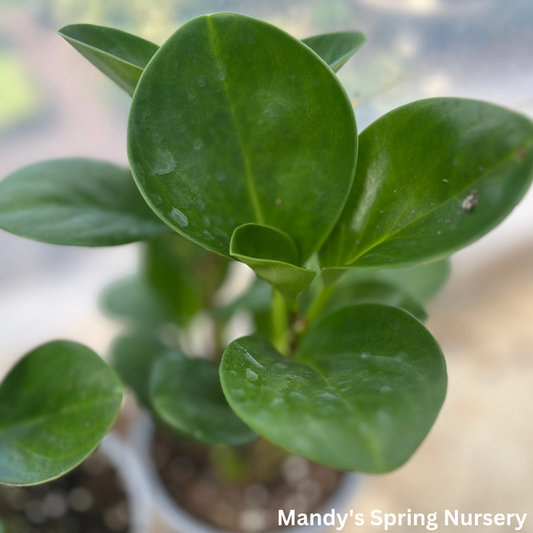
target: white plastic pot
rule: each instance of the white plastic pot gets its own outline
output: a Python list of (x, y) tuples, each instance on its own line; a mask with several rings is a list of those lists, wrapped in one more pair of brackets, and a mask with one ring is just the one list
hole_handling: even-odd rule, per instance
[(116, 470), (118, 475), (122, 482), (126, 494), (128, 498), (130, 517), (130, 524), (129, 533), (147, 533), (150, 527), (151, 509), (151, 500), (144, 469), (136, 453), (119, 437), (113, 433), (109, 433), (104, 439), (100, 445), (99, 450), (110, 462)]
[[(151, 445), (155, 428), (148, 414), (143, 412), (134, 423), (131, 434), (131, 440), (132, 446), (138, 456), (144, 472), (145, 483), (149, 490), (153, 507), (160, 516), (166, 523), (171, 531), (178, 533), (230, 533), (206, 523), (184, 511), (168, 493), (160, 479), (150, 453)], [(321, 514), (329, 513), (333, 509), (341, 514), (349, 505), (361, 484), (362, 478), (360, 474), (349, 473), (344, 475), (336, 491), (319, 512)], [(326, 526), (304, 526), (286, 527), (281, 530), (277, 529), (275, 533), (285, 532), (290, 533), (302, 532), (311, 533), (321, 533), (329, 528)]]

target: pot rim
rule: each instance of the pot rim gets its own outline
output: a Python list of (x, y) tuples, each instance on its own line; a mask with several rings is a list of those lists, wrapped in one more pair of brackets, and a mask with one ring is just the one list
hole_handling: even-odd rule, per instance
[[(199, 533), (235, 533), (217, 527), (202, 521), (187, 512), (172, 498), (164, 486), (150, 456), (150, 446), (155, 428), (153, 421), (147, 411), (142, 411), (132, 425), (129, 441), (143, 468), (147, 486), (151, 495), (153, 507), (157, 510), (166, 524), (176, 532)], [(328, 501), (316, 512), (322, 515), (334, 509), (336, 513), (347, 508), (354, 495), (360, 488), (363, 478), (362, 474), (349, 472), (344, 474), (340, 484)], [(263, 533), (293, 533), (305, 531), (307, 533), (322, 533), (328, 526), (314, 526), (292, 526), (281, 529), (271, 530)]]
[(123, 487), (128, 499), (128, 506), (131, 523), (127, 533), (146, 533), (150, 527), (151, 504), (149, 488), (145, 480), (144, 469), (138, 456), (131, 447), (122, 438), (112, 431), (106, 435), (97, 450), (101, 452), (111, 463), (116, 470), (123, 484)]

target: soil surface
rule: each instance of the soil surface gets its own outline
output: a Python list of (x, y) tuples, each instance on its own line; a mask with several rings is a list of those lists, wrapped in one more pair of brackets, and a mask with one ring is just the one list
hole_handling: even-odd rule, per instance
[(96, 452), (81, 465), (63, 477), (45, 484), (28, 487), (0, 487), (0, 532), (4, 533), (126, 533), (129, 529), (129, 516), (128, 501), (120, 480), (115, 470), (103, 454)]
[(235, 448), (220, 446), (210, 446), (179, 438), (174, 434), (161, 429), (157, 429), (151, 451), (154, 462), (164, 485), (174, 500), (189, 513), (203, 521), (222, 529), (239, 533), (261, 532), (278, 528), (278, 512), (282, 508), (286, 513), (293, 509), (298, 513), (318, 512), (327, 501), (338, 486), (343, 476), (341, 472), (311, 462), (305, 459), (289, 454), (261, 439), (248, 445)]

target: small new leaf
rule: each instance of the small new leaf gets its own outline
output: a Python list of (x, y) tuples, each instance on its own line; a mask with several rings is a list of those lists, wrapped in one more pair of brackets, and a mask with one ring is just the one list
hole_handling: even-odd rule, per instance
[(246, 224), (236, 229), (232, 236), (230, 244), (230, 255), (251, 267), (257, 275), (269, 283), (286, 297), (288, 301), (292, 302), (300, 292), (307, 289), (317, 274), (313, 271), (300, 267), (299, 252), (293, 240), (283, 232), (274, 228), (253, 224)]

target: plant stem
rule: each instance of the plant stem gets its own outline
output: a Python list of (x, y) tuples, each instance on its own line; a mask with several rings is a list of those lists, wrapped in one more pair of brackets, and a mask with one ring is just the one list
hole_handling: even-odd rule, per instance
[(287, 304), (285, 299), (281, 293), (278, 290), (274, 290), (273, 294), (272, 309), (272, 324), (273, 336), (272, 341), (277, 350), (284, 355), (288, 355), (289, 341), (289, 325)]
[(307, 320), (307, 325), (311, 324), (321, 312), (330, 297), (332, 292), (335, 285), (333, 284), (328, 286), (323, 286), (315, 298), (306, 316)]

